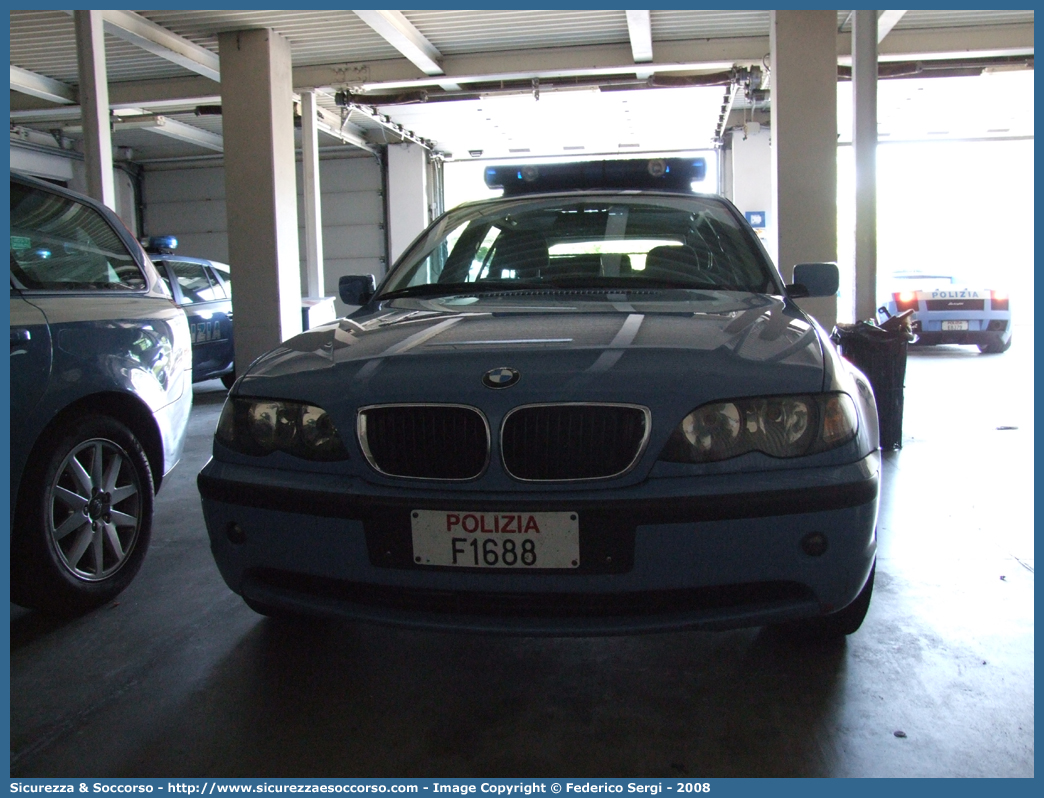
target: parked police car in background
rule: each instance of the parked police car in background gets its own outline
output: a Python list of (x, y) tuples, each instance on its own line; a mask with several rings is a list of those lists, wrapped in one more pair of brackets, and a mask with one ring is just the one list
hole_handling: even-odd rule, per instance
[(596, 634), (787, 623), (805, 633), (840, 636), (857, 630), (869, 606), (874, 576), (880, 461), (875, 401), (866, 379), (839, 357), (822, 328), (793, 302), (794, 297), (833, 295), (839, 283), (835, 264), (798, 265), (794, 285), (785, 286), (744, 217), (725, 199), (694, 194), (691, 185), (703, 162), (655, 160), (492, 169), (486, 182), (505, 188), (502, 198), (459, 206), (436, 220), (401, 257), (375, 293), (371, 278), (342, 277), (341, 299), (362, 308), (345, 319), (306, 331), (253, 362), (232, 389), (219, 419), (212, 458), (198, 477), (213, 553), (225, 582), (259, 613), (332, 615), (395, 624), (521, 633)]
[(912, 309), (911, 328), (920, 345), (961, 344), (976, 345), (981, 352), (990, 354), (1003, 353), (1010, 347), (1012, 339), (1012, 320), (1009, 297), (1006, 291), (982, 287), (981, 283), (960, 282), (954, 276), (913, 272), (898, 272), (892, 275), (891, 285), (893, 290), (884, 306), (891, 316)]
[(193, 383), (219, 377), (228, 389), (235, 380), (230, 268), (226, 264), (210, 260), (175, 255), (177, 240), (174, 236), (151, 237), (144, 243), (163, 279), (171, 290), (176, 303), (185, 310), (189, 320), (193, 358)]
[(11, 173), (10, 352), (11, 600), (24, 606), (64, 612), (85, 610), (112, 599), (130, 583), (145, 557), (151, 533), (154, 492), (180, 458), (192, 400), (189, 329), (184, 312), (177, 308), (145, 253), (113, 212), (93, 200), (44, 182)]

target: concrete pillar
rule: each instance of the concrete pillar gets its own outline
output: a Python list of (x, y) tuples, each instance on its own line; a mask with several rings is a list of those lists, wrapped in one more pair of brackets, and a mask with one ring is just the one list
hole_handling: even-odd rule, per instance
[(878, 19), (876, 10), (858, 10), (854, 12), (853, 33), (853, 142), (855, 167), (855, 319), (875, 318), (877, 303), (876, 157), (877, 135)]
[(307, 296), (315, 299), (325, 295), (319, 164), (317, 113), (314, 91), (303, 91), (301, 95), (303, 200), (305, 223), (305, 255), (307, 282)]
[(302, 312), (298, 228), (291, 55), (289, 42), (272, 29), (220, 33), (221, 85), (229, 262), (235, 282), (234, 326), (237, 373), (258, 356), (302, 330)]
[(73, 12), (76, 39), (79, 80), (79, 97), (82, 115), (84, 152), (88, 195), (112, 209), (116, 210), (116, 196), (114, 187), (109, 105), (102, 12), (98, 10), (78, 10)]
[[(775, 178), (773, 211), (777, 233), (777, 263), (785, 280), (791, 283), (794, 265), (803, 262), (837, 261), (837, 221), (836, 198), (837, 174), (837, 93), (836, 12), (832, 10), (779, 10), (771, 12), (770, 44), (772, 121), (772, 173)], [(800, 304), (829, 330), (837, 320), (837, 297), (800, 300)]]
[(428, 208), (426, 150), (418, 144), (404, 143), (387, 147), (387, 192), (389, 256), (389, 267), (413, 240), (428, 224)]

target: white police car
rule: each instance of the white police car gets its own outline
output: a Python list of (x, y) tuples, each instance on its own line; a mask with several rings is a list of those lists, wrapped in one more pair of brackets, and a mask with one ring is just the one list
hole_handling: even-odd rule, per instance
[(183, 256), (176, 253), (178, 242), (174, 236), (150, 237), (142, 242), (178, 306), (184, 309), (189, 321), (192, 344), (193, 368), (193, 382), (220, 378), (227, 389), (235, 382), (232, 294), (230, 266), (217, 261)]
[(185, 313), (176, 307), (152, 263), (115, 213), (97, 201), (33, 178), (10, 173), (10, 510), (11, 600), (20, 605), (56, 612), (81, 612), (111, 600), (129, 585), (143, 562), (151, 537), (155, 491), (181, 457), (192, 403), (190, 333)]
[(917, 337), (916, 343), (922, 345), (960, 344), (977, 346), (982, 353), (995, 354), (1007, 351), (1012, 342), (1012, 319), (1008, 292), (999, 289), (986, 287), (981, 284), (961, 281), (950, 275), (910, 272), (898, 272), (892, 275), (891, 283), (893, 290), (883, 306), (891, 316), (912, 309), (911, 330)]

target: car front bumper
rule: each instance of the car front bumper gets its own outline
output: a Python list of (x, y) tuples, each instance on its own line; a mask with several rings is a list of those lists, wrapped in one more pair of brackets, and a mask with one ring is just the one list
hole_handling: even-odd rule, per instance
[(985, 330), (963, 331), (919, 330), (915, 331), (917, 336), (916, 344), (928, 346), (939, 345), (967, 345), (1000, 346), (1010, 339), (1012, 333), (1010, 329), (1003, 331), (989, 331)]
[[(623, 634), (699, 628), (743, 627), (824, 615), (845, 608), (863, 588), (875, 558), (880, 459), (876, 452), (849, 466), (787, 470), (772, 474), (653, 478), (621, 491), (506, 495), (449, 496), (436, 490), (396, 491), (378, 488), (363, 481), (246, 467), (210, 460), (198, 478), (213, 553), (225, 583), (248, 600), (272, 609), (415, 627), (523, 634)], [(567, 510), (579, 513), (581, 568), (567, 572), (424, 567), (413, 564), (409, 514), (411, 509), (523, 512)], [(805, 552), (801, 542), (813, 532), (826, 536), (826, 551), (816, 557)]]

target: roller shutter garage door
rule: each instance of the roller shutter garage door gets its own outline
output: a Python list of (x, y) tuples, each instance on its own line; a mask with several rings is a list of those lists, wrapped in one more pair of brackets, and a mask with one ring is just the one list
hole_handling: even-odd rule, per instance
[[(320, 163), (325, 287), (327, 296), (336, 296), (339, 277), (350, 274), (374, 274), (379, 281), (386, 270), (386, 252), (382, 176), (380, 165), (373, 156), (345, 156), (322, 158)], [(224, 167), (211, 161), (147, 165), (144, 180), (144, 218), (146, 235), (175, 235), (178, 240), (177, 254), (229, 263), (228, 252)], [(298, 195), (298, 214), (302, 288), (307, 285), (304, 267), (303, 199)], [(347, 308), (336, 299), (337, 314), (343, 314)], [(303, 184), (298, 163), (298, 187)]]

